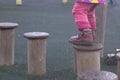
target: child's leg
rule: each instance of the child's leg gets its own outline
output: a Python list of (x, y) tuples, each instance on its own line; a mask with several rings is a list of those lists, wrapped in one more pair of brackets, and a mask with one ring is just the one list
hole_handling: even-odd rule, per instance
[(72, 11), (75, 21), (77, 25), (78, 30), (84, 29), (88, 28), (86, 29), (90, 28), (91, 25), (90, 24), (88, 20), (87, 13), (89, 9), (89, 8), (92, 6), (86, 3), (75, 3), (75, 4)]
[(88, 12), (88, 19), (91, 26), (93, 38), (95, 39), (96, 31), (96, 22), (95, 9), (98, 5), (99, 4), (92, 4), (92, 5)]
[(90, 4), (92, 5), (90, 9), (89, 10), (87, 15), (88, 19), (89, 22), (91, 27), (90, 28), (94, 30), (96, 30), (96, 22), (95, 9), (96, 8), (98, 4)]
[(78, 29), (81, 33), (82, 34), (69, 40), (71, 43), (80, 44), (78, 43), (82, 44), (80, 43), (85, 44), (91, 44), (93, 42), (93, 38), (92, 33), (90, 27), (91, 29), (91, 26), (89, 22), (87, 14), (88, 14), (88, 12), (92, 5), (88, 3), (76, 3), (73, 8), (73, 12), (72, 10), (74, 18), (77, 25)]

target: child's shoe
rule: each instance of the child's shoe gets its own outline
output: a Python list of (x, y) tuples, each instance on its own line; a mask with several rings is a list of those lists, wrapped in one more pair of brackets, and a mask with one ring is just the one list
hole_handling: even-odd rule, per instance
[(91, 45), (93, 41), (93, 39), (92, 30), (90, 29), (84, 29), (81, 33), (80, 35), (74, 36), (69, 39), (69, 42), (75, 44), (87, 45)]

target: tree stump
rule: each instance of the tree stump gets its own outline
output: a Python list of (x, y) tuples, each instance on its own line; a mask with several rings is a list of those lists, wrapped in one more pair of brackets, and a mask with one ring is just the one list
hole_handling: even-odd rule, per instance
[(2, 66), (7, 65), (5, 66), (10, 66), (14, 64), (14, 43), (15, 29), (18, 25), (17, 23), (5, 22), (0, 22), (0, 65)]
[(99, 43), (94, 43), (96, 42), (92, 43), (92, 45), (91, 46), (83, 45), (77, 45), (73, 44), (74, 50), (74, 70), (77, 74), (78, 75), (81, 73), (93, 70), (100, 70), (100, 50), (104, 47)]
[(46, 40), (49, 35), (48, 33), (44, 32), (27, 32), (29, 33), (24, 33), (24, 37), (28, 39), (28, 74), (37, 75), (41, 75), (45, 74), (46, 70)]
[(117, 75), (111, 72), (105, 71), (89, 71), (91, 72), (87, 72), (80, 74), (80, 75), (78, 80), (118, 80)]
[(117, 68), (118, 80), (120, 80), (120, 52), (116, 54), (117, 58)]

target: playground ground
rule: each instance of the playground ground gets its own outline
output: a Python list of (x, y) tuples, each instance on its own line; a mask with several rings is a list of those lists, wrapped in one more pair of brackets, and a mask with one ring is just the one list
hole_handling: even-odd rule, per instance
[[(76, 35), (77, 33), (76, 25), (75, 25), (71, 12), (73, 5), (73, 1), (72, 0), (67, 3), (69, 4), (63, 5), (60, 0), (23, 0), (23, 5), (21, 6), (16, 6), (15, 4), (15, 0), (0, 0), (0, 22), (15, 22), (19, 24), (20, 25), (16, 28), (15, 41), (15, 65), (8, 67), (1, 66), (0, 69), (0, 80), (76, 80), (76, 76), (73, 72), (73, 50), (72, 46), (68, 43), (68, 39), (73, 35)], [(50, 37), (47, 40), (47, 71), (46, 75), (42, 76), (37, 76), (27, 75), (27, 40), (22, 35), (26, 32), (35, 32), (37, 31), (42, 31), (50, 33)], [(107, 10), (107, 17), (105, 35), (104, 55), (108, 54), (109, 53), (114, 53), (116, 48), (120, 48), (120, 33), (119, 35), (120, 30), (120, 26), (119, 22), (120, 18), (120, 9), (119, 2), (118, 1), (118, 5), (113, 7), (109, 6)], [(116, 66), (110, 66), (104, 65), (101, 61), (101, 69), (104, 70), (111, 71), (116, 73)]]

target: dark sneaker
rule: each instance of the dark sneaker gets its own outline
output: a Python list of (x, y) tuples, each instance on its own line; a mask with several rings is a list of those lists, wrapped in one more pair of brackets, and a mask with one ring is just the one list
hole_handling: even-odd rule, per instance
[(73, 36), (69, 39), (69, 42), (73, 44), (80, 45), (78, 44), (83, 45), (92, 45), (93, 39), (92, 31), (89, 29), (85, 29), (83, 30), (81, 35)]

